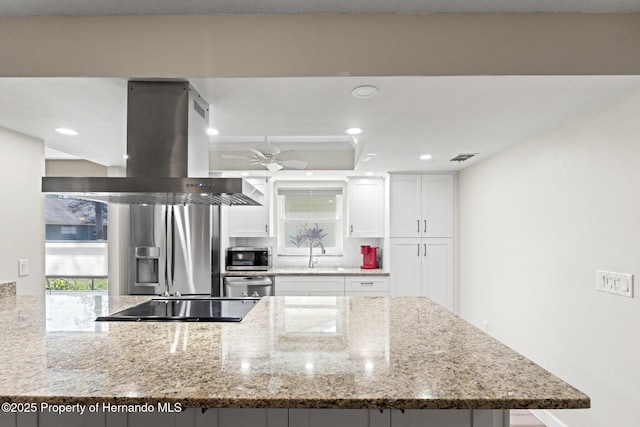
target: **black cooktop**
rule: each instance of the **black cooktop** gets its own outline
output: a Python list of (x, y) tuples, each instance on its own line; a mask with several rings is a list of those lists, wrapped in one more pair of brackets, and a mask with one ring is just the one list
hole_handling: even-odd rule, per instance
[(110, 315), (98, 317), (95, 321), (186, 321), (209, 322), (240, 322), (258, 302), (260, 298), (155, 298), (151, 300)]

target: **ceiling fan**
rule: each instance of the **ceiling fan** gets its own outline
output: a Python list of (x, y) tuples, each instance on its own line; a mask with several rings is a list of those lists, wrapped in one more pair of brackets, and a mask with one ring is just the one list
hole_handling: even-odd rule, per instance
[(307, 165), (307, 162), (299, 159), (299, 154), (294, 150), (287, 150), (283, 151), (267, 142), (265, 137), (266, 145), (254, 148), (248, 148), (249, 156), (242, 156), (221, 154), (221, 158), (238, 159), (245, 159), (249, 161), (252, 166), (258, 164), (265, 167), (272, 172), (278, 171), (284, 168), (305, 169)]

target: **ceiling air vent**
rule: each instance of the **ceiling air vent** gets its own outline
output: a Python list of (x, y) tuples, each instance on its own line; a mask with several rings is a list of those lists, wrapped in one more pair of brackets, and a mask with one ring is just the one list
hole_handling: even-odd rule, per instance
[(478, 154), (479, 153), (473, 153), (469, 154), (459, 154), (455, 157), (450, 160), (451, 161), (461, 162), (465, 161), (474, 156)]

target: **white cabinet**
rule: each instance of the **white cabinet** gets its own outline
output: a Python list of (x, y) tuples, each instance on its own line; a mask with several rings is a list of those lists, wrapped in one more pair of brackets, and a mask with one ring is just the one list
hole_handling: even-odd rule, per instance
[(391, 238), (391, 296), (426, 296), (448, 309), (454, 311), (454, 262), (453, 238)]
[(390, 286), (389, 277), (385, 276), (363, 276), (353, 277), (345, 277), (345, 296), (389, 296), (389, 288)]
[(262, 180), (248, 180), (254, 187), (263, 193), (263, 206), (251, 206), (233, 205), (228, 207), (228, 233), (229, 237), (269, 237), (271, 228), (270, 223), (270, 184)]
[(368, 178), (350, 178), (347, 185), (348, 227), (348, 235), (351, 237), (384, 237), (384, 183), (382, 179)]
[(453, 237), (454, 229), (454, 177), (450, 174), (395, 174), (390, 176), (390, 237)]
[(323, 275), (319, 276), (308, 275), (306, 276), (275, 276), (275, 296), (390, 296), (390, 282), (388, 276), (327, 276)]
[(344, 276), (275, 276), (275, 296), (311, 296), (315, 295), (320, 296), (343, 296), (345, 288), (345, 280)]
[(391, 296), (426, 296), (450, 310), (454, 310), (454, 205), (455, 183), (453, 174), (392, 174), (390, 178), (390, 248)]

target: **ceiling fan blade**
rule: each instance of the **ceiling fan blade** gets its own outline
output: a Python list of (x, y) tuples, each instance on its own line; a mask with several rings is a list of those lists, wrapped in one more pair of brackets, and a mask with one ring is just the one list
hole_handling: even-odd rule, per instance
[(284, 167), (277, 163), (270, 163), (263, 165), (266, 166), (269, 171), (274, 172), (281, 170)]
[(246, 156), (232, 155), (221, 154), (220, 156), (221, 158), (234, 159), (240, 159), (247, 160), (247, 158)]
[(254, 154), (259, 158), (264, 160), (268, 159), (267, 158), (262, 152), (257, 150), (253, 148), (249, 148), (248, 150), (252, 152)]
[(278, 162), (283, 166), (296, 169), (302, 169), (306, 168), (307, 164), (307, 162), (306, 161), (298, 160), (283, 160)]

